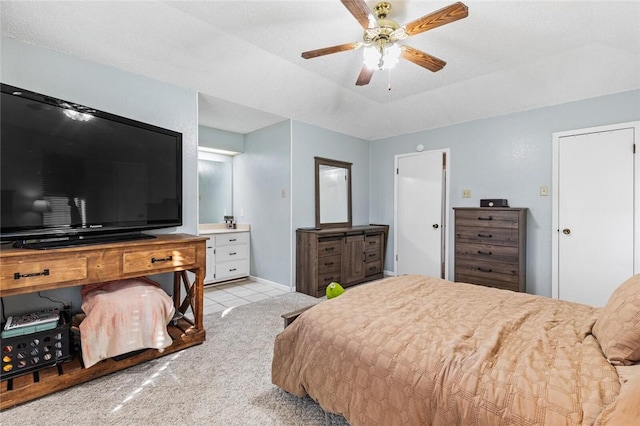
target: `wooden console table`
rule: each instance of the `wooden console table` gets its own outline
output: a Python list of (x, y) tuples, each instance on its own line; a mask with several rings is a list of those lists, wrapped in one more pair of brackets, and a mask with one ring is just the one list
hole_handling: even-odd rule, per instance
[[(82, 368), (77, 356), (68, 362), (0, 382), (0, 409), (4, 409), (129, 367), (146, 361), (170, 354), (203, 342), (206, 334), (203, 325), (203, 285), (206, 261), (206, 237), (199, 237), (183, 234), (168, 234), (152, 239), (48, 250), (32, 250), (3, 247), (0, 251), (0, 296), (4, 297), (47, 290), (164, 273), (174, 273), (173, 298), (176, 311), (184, 314), (190, 307), (194, 320), (184, 317), (170, 323), (167, 328), (174, 342), (161, 353), (153, 348), (119, 361), (111, 359), (104, 360), (88, 368)], [(196, 274), (192, 283), (186, 271)], [(183, 286), (185, 291), (184, 298), (181, 293)]]

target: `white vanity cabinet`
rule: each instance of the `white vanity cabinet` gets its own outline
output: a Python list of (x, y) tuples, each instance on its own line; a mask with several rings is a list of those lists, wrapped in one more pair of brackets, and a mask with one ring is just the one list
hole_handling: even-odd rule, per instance
[(210, 234), (207, 246), (207, 271), (205, 279), (205, 284), (217, 283), (223, 281), (245, 277), (249, 276), (250, 268), (250, 234), (247, 230), (243, 232), (229, 232)]

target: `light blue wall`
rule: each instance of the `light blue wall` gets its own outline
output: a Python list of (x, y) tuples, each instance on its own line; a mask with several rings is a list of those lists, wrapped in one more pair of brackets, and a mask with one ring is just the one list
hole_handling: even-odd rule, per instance
[(352, 221), (354, 225), (364, 225), (369, 224), (369, 182), (370, 176), (369, 169), (369, 142), (339, 133), (296, 121), (292, 121), (292, 167), (293, 223), (293, 229), (315, 226), (315, 165), (314, 156), (322, 157), (352, 163)]
[(237, 152), (244, 152), (244, 135), (204, 126), (198, 126), (199, 146)]
[[(179, 232), (197, 234), (197, 93), (193, 90), (181, 88), (68, 55), (3, 37), (1, 41), (0, 60), (0, 80), (4, 83), (85, 105), (102, 110), (183, 133), (183, 226), (158, 232)], [(55, 293), (61, 298), (74, 302), (73, 307), (78, 308), (80, 304), (74, 289), (65, 289)], [(31, 298), (28, 303), (18, 303), (33, 309), (51, 306), (42, 299), (27, 295), (15, 298)], [(10, 302), (7, 306), (7, 313), (11, 310)]]
[[(233, 158), (233, 200), (234, 214), (238, 223), (251, 224), (251, 275), (289, 286), (295, 287), (294, 268), (295, 228), (315, 225), (315, 182), (314, 157), (319, 156), (352, 163), (353, 224), (369, 224), (369, 147), (366, 141), (303, 123), (288, 120), (242, 136), (244, 140), (244, 152)], [(219, 144), (209, 146), (219, 148)]]
[[(423, 144), (426, 150), (445, 148), (451, 149), (451, 167), (449, 175), (451, 187), (451, 207), (478, 206), (481, 198), (507, 198), (511, 207), (529, 207), (527, 257), (527, 292), (551, 297), (551, 193), (545, 197), (539, 196), (539, 186), (547, 186), (551, 191), (552, 157), (552, 133), (562, 131), (632, 121), (640, 119), (640, 90), (627, 92), (492, 118), (396, 137), (374, 141), (370, 145), (370, 218), (373, 223), (390, 223), (390, 241), (393, 241), (394, 155), (415, 152), (416, 145)], [(453, 228), (449, 227), (450, 259), (454, 259), (453, 252)], [(391, 249), (386, 258), (386, 269), (391, 271), (393, 254)], [(473, 197), (462, 199), (461, 193), (463, 189), (470, 189)], [(450, 262), (449, 273), (453, 279), (454, 262)]]
[(244, 135), (244, 152), (233, 159), (233, 201), (234, 214), (238, 223), (246, 223), (251, 225), (251, 275), (288, 286), (291, 281), (291, 246), (290, 242), (291, 228), (291, 205), (290, 190), (291, 174), (290, 165), (291, 161), (290, 148), (290, 121), (285, 121), (251, 133)]

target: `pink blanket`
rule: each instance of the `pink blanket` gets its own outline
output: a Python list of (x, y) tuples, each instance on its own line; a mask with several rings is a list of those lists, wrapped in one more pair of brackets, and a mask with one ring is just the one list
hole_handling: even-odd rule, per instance
[(87, 286), (82, 289), (83, 302), (81, 307), (87, 316), (80, 325), (82, 355), (85, 368), (90, 367), (101, 360), (145, 348), (154, 348), (161, 351), (173, 343), (166, 326), (173, 317), (175, 310), (172, 299), (153, 281), (145, 278), (135, 279), (121, 280)]

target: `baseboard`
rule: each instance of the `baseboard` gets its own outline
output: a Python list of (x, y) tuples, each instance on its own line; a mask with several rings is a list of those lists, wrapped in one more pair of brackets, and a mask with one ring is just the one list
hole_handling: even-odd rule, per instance
[(255, 281), (260, 283), (269, 284), (275, 286), (280, 287), (284, 290), (290, 292), (295, 292), (295, 289), (290, 287), (290, 286), (276, 282), (250, 275), (249, 278)]

